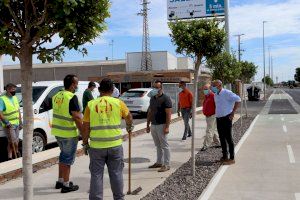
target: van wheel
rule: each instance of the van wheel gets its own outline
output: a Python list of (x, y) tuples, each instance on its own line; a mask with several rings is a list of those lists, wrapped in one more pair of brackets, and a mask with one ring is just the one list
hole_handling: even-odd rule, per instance
[(43, 134), (39, 132), (34, 131), (33, 136), (32, 152), (32, 153), (36, 153), (41, 152), (45, 149), (46, 144), (46, 140)]

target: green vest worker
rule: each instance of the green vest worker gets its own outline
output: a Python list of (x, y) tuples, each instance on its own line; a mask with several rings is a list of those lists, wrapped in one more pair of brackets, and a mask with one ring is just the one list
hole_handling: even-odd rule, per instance
[[(109, 79), (103, 79), (100, 84), (99, 91), (101, 94), (100, 98), (93, 100), (89, 102), (84, 114), (83, 133), (82, 135), (83, 139), (83, 144), (86, 154), (89, 153), (90, 157), (90, 170), (91, 176), (89, 200), (103, 200), (103, 179), (104, 167), (106, 163), (108, 169), (113, 196), (115, 200), (124, 200), (123, 187), (123, 153), (122, 140), (121, 121), (122, 117), (126, 120), (128, 134), (129, 133), (130, 135), (133, 129), (132, 121), (132, 117), (127, 107), (123, 101), (112, 97), (114, 87), (113, 82)], [(90, 138), (90, 145), (88, 142)]]
[(67, 75), (64, 79), (64, 84), (65, 90), (59, 92), (53, 96), (52, 101), (53, 114), (52, 129), (52, 133), (56, 138), (61, 151), (59, 158), (59, 175), (58, 180), (55, 187), (57, 189), (61, 189), (61, 193), (65, 193), (75, 191), (79, 189), (79, 186), (75, 185), (71, 182), (69, 182), (70, 173), (71, 165), (74, 163), (75, 159), (78, 141), (78, 129), (81, 133), (82, 127), (82, 114), (80, 113), (80, 109), (77, 96), (74, 94), (77, 90), (78, 86), (78, 78), (74, 75)]
[(13, 150), (17, 152), (14, 153), (18, 154), (19, 132), (22, 128), (22, 121), (20, 111), (19, 101), (17, 97), (15, 96), (16, 92), (16, 85), (10, 83), (6, 85), (6, 94), (0, 97), (0, 116), (1, 124), (7, 137), (8, 141), (7, 152), (8, 150), (8, 159), (11, 160), (12, 158), (12, 154)]

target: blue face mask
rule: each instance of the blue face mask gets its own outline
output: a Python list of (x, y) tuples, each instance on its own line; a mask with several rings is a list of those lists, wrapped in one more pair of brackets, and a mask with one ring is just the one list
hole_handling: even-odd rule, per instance
[(154, 88), (150, 93), (151, 96), (155, 96), (159, 93), (159, 89)]
[(208, 95), (209, 94), (209, 90), (203, 90), (204, 95)]
[(217, 94), (219, 91), (220, 90), (216, 87), (212, 87), (211, 89), (213, 93)]
[(184, 90), (181, 88), (179, 88), (179, 92), (182, 92)]

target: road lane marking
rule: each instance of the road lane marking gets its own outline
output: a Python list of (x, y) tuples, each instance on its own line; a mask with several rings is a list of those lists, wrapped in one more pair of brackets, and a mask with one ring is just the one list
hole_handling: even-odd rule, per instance
[(295, 193), (295, 198), (296, 200), (300, 200), (300, 193)]
[(269, 120), (273, 120), (273, 117), (269, 117)]
[(287, 129), (286, 125), (283, 125), (283, 130), (286, 134), (288, 132)]
[(281, 117), (281, 121), (284, 121), (286, 119), (283, 117)]
[[(211, 180), (208, 185), (204, 190), (198, 200), (209, 200), (215, 189), (219, 183), (223, 175), (229, 167), (230, 166), (223, 166), (225, 165), (221, 166)], [(237, 153), (247, 138), (252, 132), (254, 126), (259, 117), (259, 115), (257, 115), (246, 132), (241, 139), (237, 145), (235, 149), (235, 153), (237, 154)]]
[(293, 151), (291, 145), (287, 145), (287, 149), (289, 158), (291, 164), (294, 164), (295, 163), (295, 159)]

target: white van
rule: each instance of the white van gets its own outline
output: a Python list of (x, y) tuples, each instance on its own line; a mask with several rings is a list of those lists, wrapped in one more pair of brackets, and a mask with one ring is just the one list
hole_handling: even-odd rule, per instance
[[(55, 136), (51, 135), (51, 131), (52, 113), (53, 115), (52, 109), (49, 109), (49, 103), (54, 95), (59, 91), (64, 89), (63, 81), (43, 81), (41, 82), (37, 82), (33, 83), (33, 103), (34, 123), (33, 144), (32, 149), (34, 153), (40, 152), (44, 150), (46, 145), (51, 143), (56, 142)], [(82, 112), (82, 97), (85, 90), (88, 86), (89, 81), (79, 81), (78, 88), (78, 92), (75, 93), (78, 98), (81, 110)], [(22, 104), (21, 85), (17, 85), (16, 95), (20, 102), (21, 110), (22, 114)], [(98, 88), (99, 84), (97, 82), (96, 87), (92, 93), (95, 99), (99, 96)], [(20, 133), (20, 139), (23, 140), (23, 130)]]

